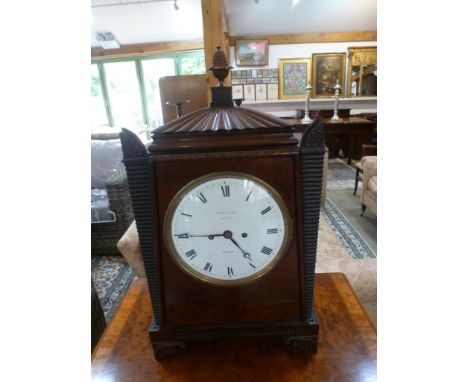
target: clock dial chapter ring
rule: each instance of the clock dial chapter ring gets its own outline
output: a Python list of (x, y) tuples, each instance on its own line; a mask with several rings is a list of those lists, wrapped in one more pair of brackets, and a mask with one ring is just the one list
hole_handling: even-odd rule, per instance
[(245, 285), (253, 282), (273, 269), (287, 251), (292, 237), (292, 221), (287, 207), (278, 192), (264, 181), (251, 175), (238, 172), (217, 172), (200, 177), (186, 184), (172, 199), (165, 214), (163, 226), (165, 246), (170, 256), (181, 270), (196, 280), (212, 285), (227, 286)]

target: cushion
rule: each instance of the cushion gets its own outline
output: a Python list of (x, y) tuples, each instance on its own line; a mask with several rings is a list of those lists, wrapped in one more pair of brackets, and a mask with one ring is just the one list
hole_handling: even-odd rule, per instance
[(143, 262), (141, 251), (140, 243), (135, 221), (134, 220), (127, 230), (118, 242), (117, 247), (133, 271), (138, 277), (142, 278), (146, 277)]
[(370, 178), (368, 184), (368, 190), (376, 195), (377, 195), (377, 176), (374, 176)]

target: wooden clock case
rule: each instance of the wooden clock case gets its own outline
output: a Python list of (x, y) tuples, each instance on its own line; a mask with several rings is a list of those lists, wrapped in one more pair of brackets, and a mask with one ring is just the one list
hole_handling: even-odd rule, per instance
[[(316, 352), (319, 326), (313, 310), (314, 278), (324, 151), (323, 121), (319, 120), (307, 127), (300, 143), (294, 138), (292, 126), (276, 117), (242, 107), (233, 107), (230, 87), (212, 88), (213, 98), (211, 107), (187, 114), (153, 131), (153, 142), (147, 147), (130, 131), (124, 129), (121, 135), (123, 153), (153, 309), (154, 320), (149, 332), (156, 358), (160, 358), (172, 354), (185, 347), (185, 342), (197, 340), (263, 336), (282, 337), (286, 342), (304, 351)], [(169, 254), (163, 239), (163, 224), (166, 211), (172, 199), (180, 189), (195, 178), (219, 171), (229, 171), (247, 173), (263, 180), (277, 190), (285, 202), (293, 221), (293, 235), (287, 252), (274, 268), (255, 282), (239, 286), (216, 286), (205, 284), (190, 277), (177, 266)]]

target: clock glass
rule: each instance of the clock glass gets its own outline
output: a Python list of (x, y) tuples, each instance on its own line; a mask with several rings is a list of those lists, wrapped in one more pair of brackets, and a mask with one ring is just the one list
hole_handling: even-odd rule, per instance
[(286, 206), (280, 195), (267, 183), (248, 174), (230, 172), (213, 173), (199, 178), (186, 185), (172, 200), (165, 217), (164, 228), (164, 235), (168, 251), (179, 267), (191, 276), (203, 282), (218, 285), (236, 285), (250, 283), (264, 275), (276, 265), (286, 251), (291, 237), (291, 220)]

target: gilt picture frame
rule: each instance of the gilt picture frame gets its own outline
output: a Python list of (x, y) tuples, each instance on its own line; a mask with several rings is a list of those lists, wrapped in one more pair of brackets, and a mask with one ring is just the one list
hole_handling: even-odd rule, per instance
[(330, 98), (334, 96), (334, 92), (333, 87), (337, 84), (337, 79), (343, 90), (345, 88), (346, 58), (346, 53), (321, 53), (312, 55), (312, 98)]
[(268, 65), (268, 58), (269, 44), (268, 40), (236, 40), (235, 53), (236, 62), (236, 66), (264, 66)]
[(311, 80), (311, 58), (289, 58), (287, 59), (279, 59), (278, 62), (279, 84), (279, 99), (305, 99), (306, 89), (305, 89)]
[(347, 96), (350, 97), (377, 97), (377, 46), (365, 46), (363, 47), (349, 47), (348, 52), (349, 56), (347, 86)]

